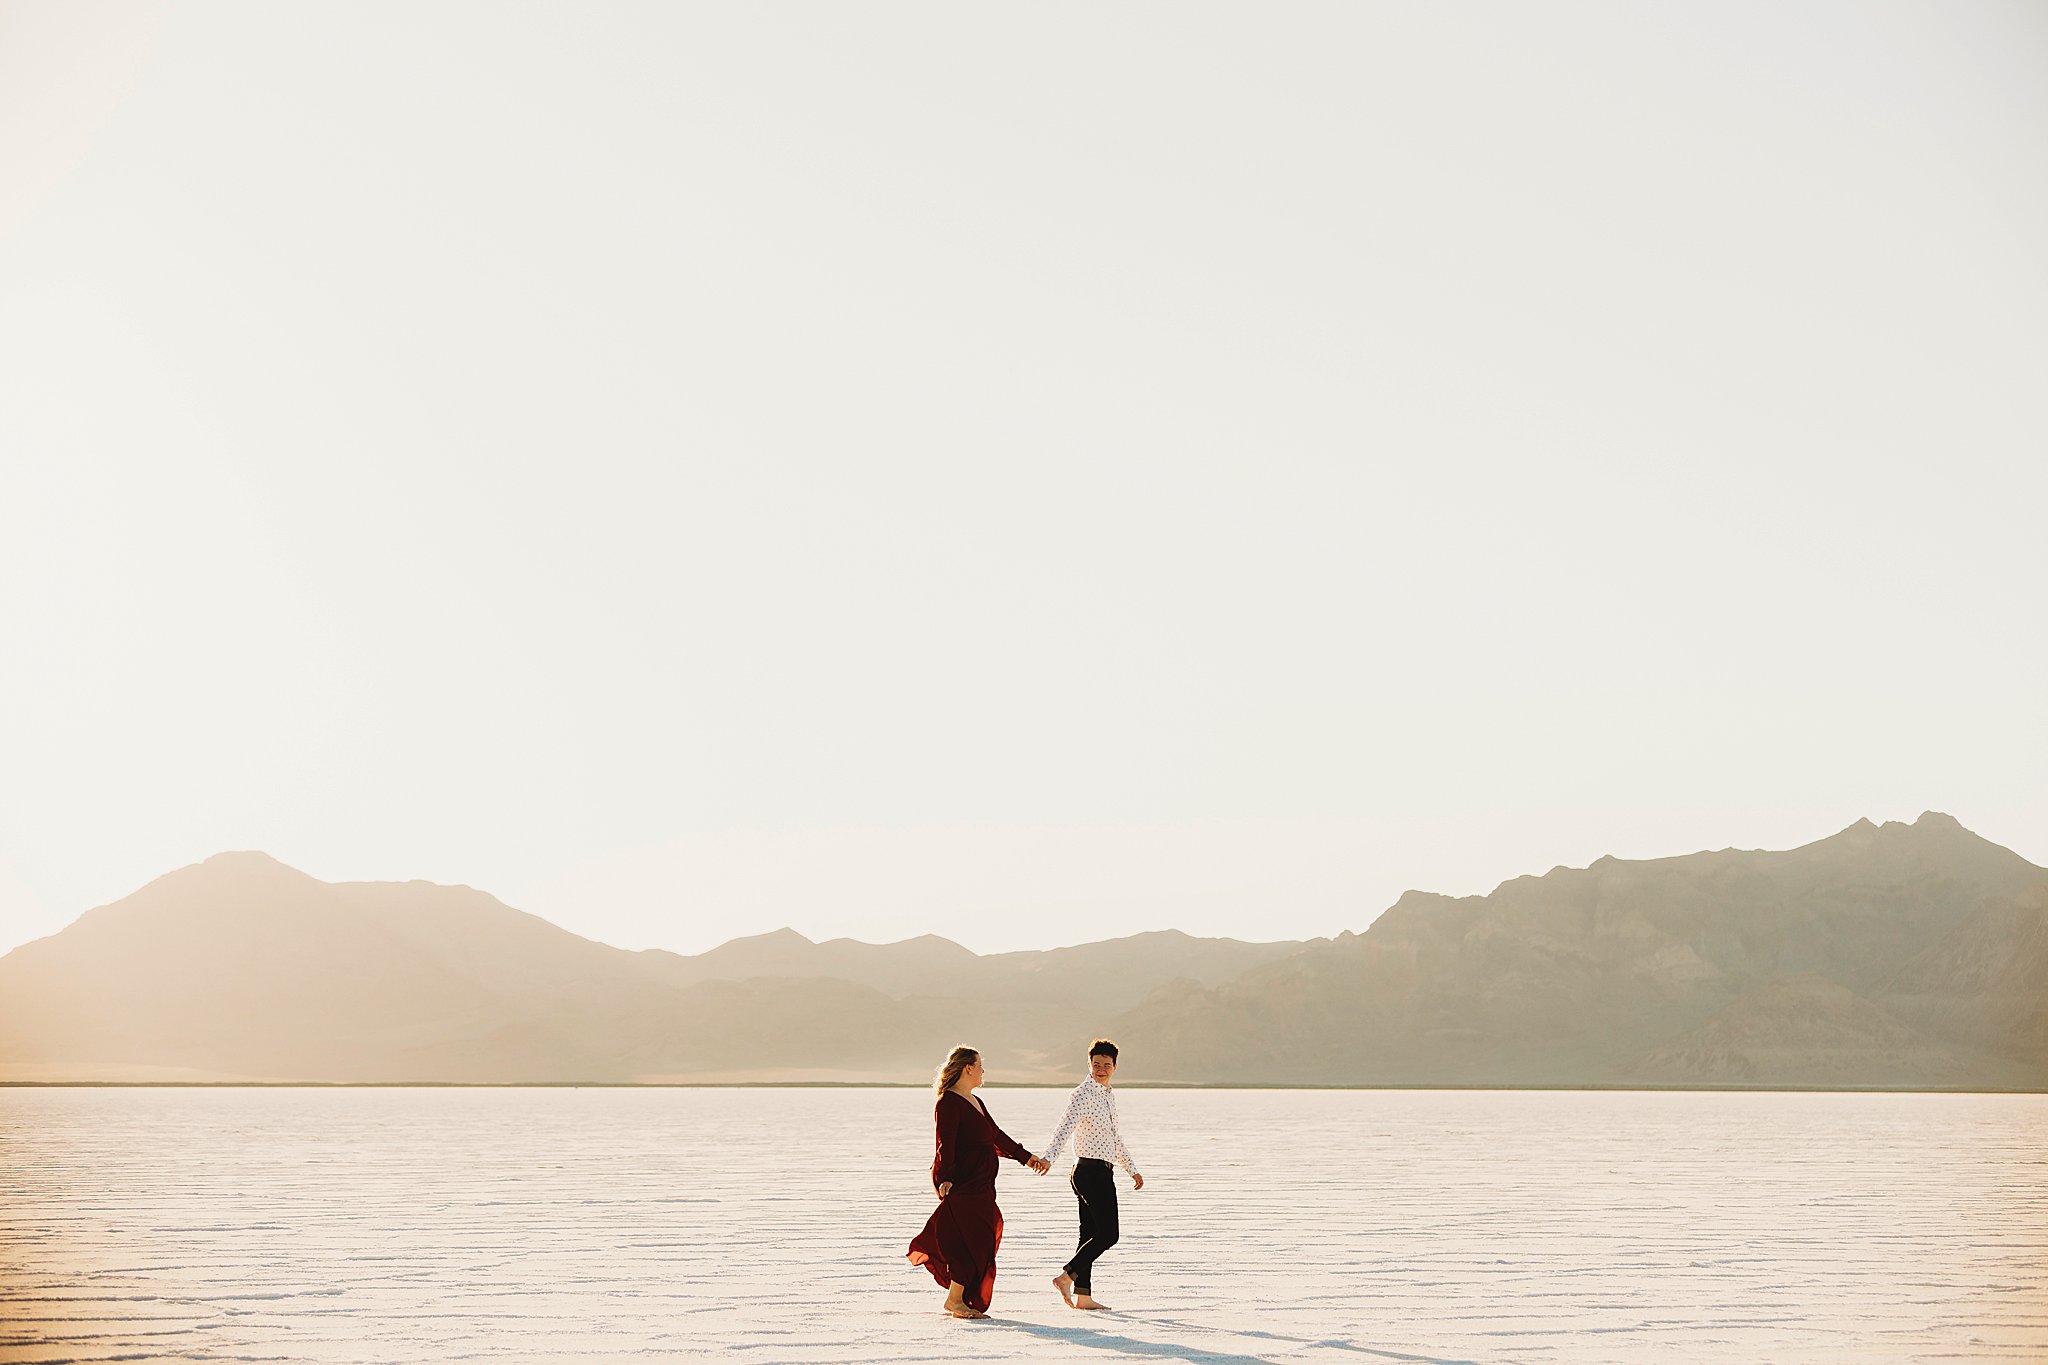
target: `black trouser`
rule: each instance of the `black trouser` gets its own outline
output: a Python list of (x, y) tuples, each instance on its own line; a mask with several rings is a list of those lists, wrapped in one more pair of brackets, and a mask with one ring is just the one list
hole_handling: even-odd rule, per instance
[(1090, 1293), (1092, 1266), (1096, 1258), (1116, 1244), (1119, 1238), (1117, 1194), (1111, 1164), (1100, 1159), (1084, 1158), (1077, 1161), (1070, 1180), (1079, 1205), (1079, 1242), (1075, 1255), (1063, 1268), (1071, 1278), (1078, 1293)]

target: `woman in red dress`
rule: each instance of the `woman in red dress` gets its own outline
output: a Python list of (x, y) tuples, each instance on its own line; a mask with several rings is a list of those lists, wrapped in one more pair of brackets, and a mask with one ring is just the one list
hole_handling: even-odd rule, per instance
[(909, 1263), (924, 1266), (948, 1292), (944, 1311), (957, 1318), (985, 1318), (991, 1299), (1003, 1221), (995, 1200), (995, 1181), (1000, 1157), (1006, 1156), (1041, 1172), (1050, 1167), (1000, 1130), (974, 1092), (986, 1074), (977, 1050), (956, 1046), (938, 1072), (935, 1082), (936, 1153), (931, 1176), (940, 1204), (908, 1248)]

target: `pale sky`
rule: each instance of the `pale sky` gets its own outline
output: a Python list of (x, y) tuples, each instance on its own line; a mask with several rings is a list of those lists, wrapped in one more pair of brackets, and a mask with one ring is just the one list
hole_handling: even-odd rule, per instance
[(1271, 940), (1359, 930), (1409, 886), (1464, 895), (1561, 863), (1791, 844), (1932, 808), (2048, 864), (2048, 8), (2035, 3), (1481, 4), (63, 4), (0, 7), (0, 949), (218, 850), (260, 848), (321, 878), (461, 881), (605, 942), (691, 951), (778, 926), (879, 941), (934, 931), (986, 952), (1168, 928)]

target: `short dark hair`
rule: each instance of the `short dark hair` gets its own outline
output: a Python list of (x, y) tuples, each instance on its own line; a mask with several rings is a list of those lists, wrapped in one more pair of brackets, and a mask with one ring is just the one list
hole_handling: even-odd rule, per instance
[(1118, 1048), (1112, 1041), (1098, 1038), (1093, 1042), (1089, 1051), (1089, 1056), (1103, 1055), (1115, 1062), (1118, 1057)]

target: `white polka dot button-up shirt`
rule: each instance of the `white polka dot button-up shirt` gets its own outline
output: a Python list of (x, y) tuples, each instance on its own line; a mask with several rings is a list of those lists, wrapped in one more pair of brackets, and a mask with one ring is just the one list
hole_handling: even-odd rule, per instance
[(1118, 1131), (1116, 1107), (1113, 1092), (1090, 1077), (1082, 1081), (1073, 1091), (1063, 1118), (1042, 1154), (1047, 1161), (1055, 1160), (1071, 1133), (1077, 1158), (1091, 1158), (1114, 1162), (1133, 1177), (1138, 1174), (1135, 1164)]

